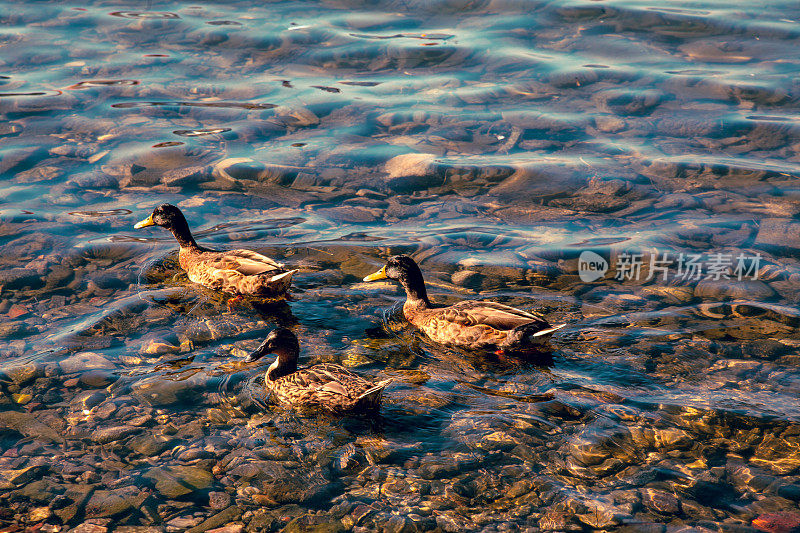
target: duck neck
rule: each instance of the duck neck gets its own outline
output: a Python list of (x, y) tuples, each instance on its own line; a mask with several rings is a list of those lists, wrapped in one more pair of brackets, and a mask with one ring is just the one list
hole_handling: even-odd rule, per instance
[(268, 369), (265, 376), (266, 381), (273, 382), (284, 376), (289, 375), (297, 371), (298, 352), (290, 350), (274, 350), (277, 356), (275, 360)]
[(190, 231), (188, 224), (184, 217), (180, 217), (174, 220), (170, 229), (181, 248), (198, 249), (199, 247)]
[(421, 273), (415, 272), (409, 272), (405, 278), (400, 280), (400, 282), (404, 288), (407, 296), (407, 305), (423, 309), (431, 307), (431, 304), (428, 298), (426, 288)]

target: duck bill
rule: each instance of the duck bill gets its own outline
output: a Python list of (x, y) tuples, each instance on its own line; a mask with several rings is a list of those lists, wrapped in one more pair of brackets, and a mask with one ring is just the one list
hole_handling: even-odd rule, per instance
[(133, 228), (138, 229), (150, 226), (154, 226), (156, 224), (153, 220), (152, 213), (148, 218), (141, 221), (135, 224)]
[(262, 343), (262, 345), (258, 347), (255, 351), (251, 353), (245, 358), (245, 362), (249, 363), (257, 360), (272, 352), (271, 351), (267, 343)]
[(386, 271), (385, 273), (386, 268), (385, 266), (378, 271), (363, 278), (363, 281), (368, 282), (380, 280), (387, 279)]

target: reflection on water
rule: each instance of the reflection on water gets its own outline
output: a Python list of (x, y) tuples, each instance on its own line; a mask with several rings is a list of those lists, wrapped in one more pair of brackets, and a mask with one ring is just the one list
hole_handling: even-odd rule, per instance
[[(0, 508), (1, 530), (91, 530), (205, 531), (227, 525), (234, 531), (310, 531), (319, 526), (348, 531), (484, 530), (752, 531), (772, 516), (791, 525), (800, 501), (798, 330), (800, 315), (797, 81), (798, 4), (779, 0), (758, 7), (708, 0), (678, 6), (639, 1), (471, 2), (380, 1), (371, 5), (338, 0), (324, 3), (111, 5), (66, 6), (49, 2), (9, 6), (0, 37), (0, 249)], [(399, 252), (420, 262), (433, 300), (447, 305), (463, 298), (492, 298), (570, 324), (556, 335), (551, 364), (488, 358), (435, 345), (413, 331), (398, 312), (404, 296), (396, 285), (359, 281)], [(272, 406), (263, 389), (264, 364), (245, 364), (242, 359), (276, 326), (290, 327), (305, 346), (302, 363), (335, 362), (377, 379), (393, 378), (378, 418), (317, 416)], [(189, 282), (179, 268), (171, 235), (137, 233), (131, 226), (165, 201), (182, 207), (199, 241), (212, 247), (251, 247), (298, 269), (291, 300), (275, 306), (238, 302)]]

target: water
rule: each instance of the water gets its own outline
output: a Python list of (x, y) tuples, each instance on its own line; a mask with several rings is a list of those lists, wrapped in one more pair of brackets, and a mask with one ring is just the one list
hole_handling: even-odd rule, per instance
[[(89, 520), (110, 530), (142, 525), (172, 531), (241, 524), (247, 531), (306, 530), (319, 523), (355, 530), (675, 530), (750, 531), (764, 514), (795, 518), (800, 497), (798, 444), (800, 224), (797, 52), (800, 10), (795, 2), (774, 1), (762, 6), (725, 2), (553, 1), (395, 2), (297, 2), (204, 4), (95, 2), (3, 4), (0, 13), (0, 312), (2, 524), (67, 530)], [(569, 322), (554, 340), (552, 365), (490, 359), (430, 344), (406, 325), (398, 312), (402, 295), (394, 285), (360, 283), (394, 253), (409, 253), (421, 264), (435, 302), (483, 297), (538, 311), (554, 323)], [(260, 382), (265, 365), (245, 365), (241, 359), (277, 324), (299, 334), (304, 362), (335, 361), (375, 378), (393, 378), (378, 419), (302, 414), (270, 406)], [(131, 227), (164, 201), (181, 206), (200, 242), (217, 247), (251, 247), (300, 269), (288, 305), (229, 307), (225, 297), (188, 282), (177, 266), (176, 246), (168, 232)], [(609, 266), (605, 275), (579, 259), (591, 251)]]

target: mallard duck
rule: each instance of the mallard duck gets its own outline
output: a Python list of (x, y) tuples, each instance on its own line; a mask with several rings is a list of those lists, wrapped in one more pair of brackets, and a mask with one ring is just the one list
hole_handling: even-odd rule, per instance
[(324, 363), (298, 370), (297, 366), (299, 351), (298, 338), (287, 328), (277, 328), (271, 332), (260, 346), (246, 358), (247, 362), (255, 361), (269, 353), (275, 353), (277, 357), (267, 370), (264, 378), (266, 387), (273, 393), (279, 404), (301, 408), (319, 408), (336, 413), (377, 408), (381, 401), (384, 388), (392, 380), (386, 380), (374, 383), (337, 364)]
[(297, 270), (284, 270), (283, 265), (263, 255), (249, 250), (239, 249), (224, 251), (213, 251), (197, 244), (180, 209), (170, 204), (163, 204), (155, 209), (148, 218), (135, 224), (136, 229), (157, 225), (170, 230), (180, 246), (179, 257), (179, 264), (186, 272), (190, 280), (210, 288), (237, 295), (245, 295), (272, 298), (284, 296), (289, 287), (293, 275)]
[(378, 271), (365, 277), (363, 281), (390, 279), (398, 281), (406, 291), (406, 300), (403, 306), (403, 313), (408, 321), (437, 343), (471, 349), (490, 350), (500, 354), (509, 354), (541, 351), (550, 335), (567, 324), (553, 326), (537, 315), (496, 302), (478, 300), (464, 301), (445, 307), (435, 307), (428, 298), (422, 273), (414, 260), (404, 254), (390, 257), (385, 266)]

